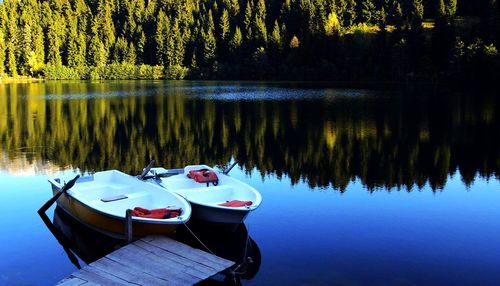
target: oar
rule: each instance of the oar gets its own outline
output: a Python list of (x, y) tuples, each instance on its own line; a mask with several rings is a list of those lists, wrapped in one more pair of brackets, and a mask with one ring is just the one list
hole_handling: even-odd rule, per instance
[(149, 164), (144, 168), (142, 173), (141, 174), (138, 178), (141, 180), (143, 180), (147, 177), (146, 176), (149, 172), (153, 166), (155, 162), (155, 160), (151, 160)]
[(63, 248), (71, 262), (79, 269), (81, 269), (81, 266), (77, 258), (73, 252), (71, 250), (72, 246), (71, 248), (72, 243), (71, 242), (60, 230), (56, 228), (52, 222), (47, 216), (45, 212), (39, 212), (41, 211), (38, 212), (42, 220), (49, 230), (54, 236)]
[(80, 176), (81, 175), (77, 175), (77, 176), (68, 182), (61, 188), (59, 192), (58, 192), (41, 207), (38, 211), (39, 214), (44, 212), (53, 205), (62, 194), (67, 192), (68, 190), (72, 188)]
[(230, 168), (224, 169), (223, 174), (226, 175), (231, 171), (234, 167), (235, 166), (237, 165), (238, 161), (234, 160), (236, 161), (229, 167)]
[(152, 179), (152, 178), (156, 179), (160, 178), (164, 178), (176, 175), (181, 174), (184, 172), (184, 169), (169, 169), (165, 171), (167, 172), (161, 173), (155, 173), (152, 175), (148, 175), (143, 178), (146, 179)]

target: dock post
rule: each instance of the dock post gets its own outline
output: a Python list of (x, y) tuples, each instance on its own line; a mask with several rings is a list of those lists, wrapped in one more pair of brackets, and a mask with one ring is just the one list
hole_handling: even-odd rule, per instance
[(125, 232), (127, 243), (131, 243), (133, 238), (133, 234), (132, 217), (132, 210), (128, 209), (127, 209), (126, 213)]

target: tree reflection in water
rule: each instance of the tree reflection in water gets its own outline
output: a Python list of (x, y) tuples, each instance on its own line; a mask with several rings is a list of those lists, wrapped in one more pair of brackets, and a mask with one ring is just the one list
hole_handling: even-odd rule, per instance
[[(371, 191), (378, 189), (403, 188), (409, 190), (421, 188), (428, 182), (434, 190), (444, 187), (448, 176), (459, 170), (465, 185), (471, 184), (476, 176), (498, 178), (500, 172), (498, 99), (492, 96), (440, 94), (414, 94), (417, 92), (355, 91), (308, 86), (224, 83), (170, 82), (125, 82), (100, 83), (84, 82), (52, 82), (32, 84), (8, 84), (0, 85), (0, 151), (9, 158), (1, 169), (9, 169), (9, 163), (22, 156), (27, 162), (48, 161), (62, 168), (71, 167), (90, 172), (109, 169), (119, 169), (129, 173), (138, 173), (150, 158), (155, 158), (160, 166), (173, 167), (199, 163), (220, 164), (236, 158), (246, 170), (256, 169), (263, 175), (289, 176), (294, 184), (304, 179), (311, 187), (330, 187), (344, 191), (351, 180), (358, 179)], [(28, 148), (32, 152), (20, 152), (23, 148)]]

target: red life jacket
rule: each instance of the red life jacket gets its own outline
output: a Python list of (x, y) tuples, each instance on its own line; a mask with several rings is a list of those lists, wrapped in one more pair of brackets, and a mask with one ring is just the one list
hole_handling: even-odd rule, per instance
[(142, 217), (146, 218), (163, 219), (174, 218), (180, 215), (182, 208), (174, 209), (163, 208), (159, 209), (150, 209), (152, 210), (142, 208), (140, 207), (135, 207), (132, 211), (132, 216)]
[(192, 179), (199, 183), (207, 183), (208, 187), (209, 183), (213, 183), (214, 186), (218, 185), (218, 178), (215, 172), (207, 169), (202, 169), (198, 170), (190, 170), (187, 176)]

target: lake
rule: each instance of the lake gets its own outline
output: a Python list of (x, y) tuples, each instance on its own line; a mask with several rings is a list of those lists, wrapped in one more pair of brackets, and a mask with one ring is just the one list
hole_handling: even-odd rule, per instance
[[(137, 175), (153, 157), (159, 166), (176, 168), (191, 164), (225, 164), (236, 159), (240, 164), (230, 174), (256, 188), (262, 193), (263, 203), (234, 234), (221, 233), (199, 226), (199, 230), (215, 249), (241, 256), (241, 245), (232, 247), (233, 242), (250, 236), (255, 261), (250, 273), (241, 282), (245, 285), (498, 285), (500, 278), (500, 135), (499, 98), (481, 91), (462, 93), (447, 92), (427, 87), (377, 87), (373, 89), (332, 88), (323, 84), (140, 81), (105, 82), (54, 82), (0, 85), (0, 224), (2, 228), (0, 239), (0, 285), (51, 285), (77, 270), (62, 246), (35, 211), (52, 196), (47, 178), (52, 176), (69, 178), (76, 173), (90, 173), (113, 168)], [(115, 244), (74, 224), (52, 207), (47, 216), (77, 244), (78, 262), (83, 265), (112, 249)]]

